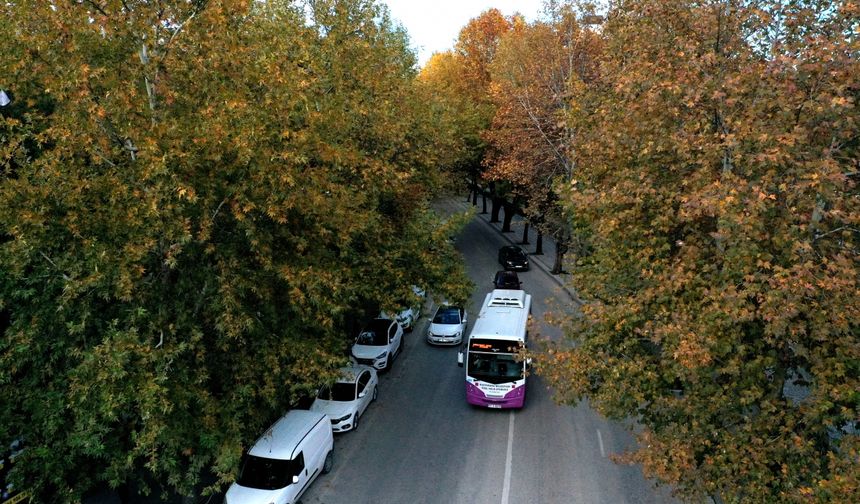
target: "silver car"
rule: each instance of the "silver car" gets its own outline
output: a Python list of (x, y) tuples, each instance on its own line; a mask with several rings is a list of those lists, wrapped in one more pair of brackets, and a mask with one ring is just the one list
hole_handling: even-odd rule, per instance
[(449, 345), (456, 345), (461, 343), (466, 329), (467, 321), (467, 316), (466, 312), (462, 307), (454, 305), (442, 304), (437, 309), (432, 319), (427, 332), (427, 341), (432, 344)]

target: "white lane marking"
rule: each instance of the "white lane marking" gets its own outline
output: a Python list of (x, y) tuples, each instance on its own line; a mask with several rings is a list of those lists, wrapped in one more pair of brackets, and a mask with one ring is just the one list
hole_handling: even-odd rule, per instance
[(606, 456), (605, 454), (604, 445), (601, 433), (599, 429), (597, 429), (597, 434), (601, 456), (605, 458)]
[(502, 496), (501, 504), (508, 504), (509, 502), (510, 485), (512, 470), (512, 450), (514, 431), (514, 412), (512, 409), (509, 414), (509, 426), (507, 446), (505, 471)]

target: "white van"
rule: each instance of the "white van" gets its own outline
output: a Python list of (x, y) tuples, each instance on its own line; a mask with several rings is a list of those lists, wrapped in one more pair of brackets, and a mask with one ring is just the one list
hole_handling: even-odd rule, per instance
[(330, 419), (325, 414), (303, 410), (292, 410), (279, 420), (260, 437), (245, 457), (238, 478), (227, 491), (225, 500), (226, 504), (295, 504), (303, 493), (320, 473), (329, 473), (333, 463), (333, 435)]

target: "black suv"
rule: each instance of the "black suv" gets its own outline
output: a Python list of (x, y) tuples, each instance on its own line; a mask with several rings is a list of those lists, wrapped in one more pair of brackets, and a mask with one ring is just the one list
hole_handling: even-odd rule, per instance
[(519, 279), (517, 273), (513, 271), (501, 270), (496, 273), (493, 282), (494, 288), (501, 289), (520, 290), (522, 282)]
[(502, 247), (499, 249), (498, 258), (499, 263), (507, 270), (518, 270), (525, 271), (529, 270), (529, 261), (525, 252), (518, 246), (511, 245)]

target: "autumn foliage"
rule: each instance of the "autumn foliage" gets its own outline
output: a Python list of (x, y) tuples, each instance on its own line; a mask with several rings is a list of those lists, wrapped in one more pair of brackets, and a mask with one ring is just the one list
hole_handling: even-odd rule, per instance
[(643, 464), (646, 473), (671, 483), (688, 499), (710, 495), (727, 502), (853, 502), (859, 498), (857, 421), (860, 416), (860, 367), (858, 263), (860, 230), (858, 188), (860, 40), (857, 2), (624, 1), (613, 5), (599, 33), (603, 43), (596, 80), (571, 87), (569, 125), (576, 133), (570, 142), (576, 168), (562, 191), (576, 229), (587, 237), (590, 252), (579, 256), (573, 283), (587, 301), (582, 319), (571, 322), (570, 334), (577, 346), (553, 345), (542, 367), (564, 401), (588, 397), (590, 404), (614, 418), (634, 417), (644, 426), (640, 448), (628, 458)]
[(570, 179), (574, 169), (575, 132), (565, 120), (570, 107), (570, 91), (593, 80), (596, 72), (595, 56), (600, 46), (600, 40), (593, 32), (583, 29), (570, 7), (552, 11), (549, 19), (528, 24), (519, 23), (501, 39), (491, 69), (490, 97), (497, 109), (491, 127), (483, 134), (489, 145), (484, 161), (485, 169), (483, 176), (485, 180), (506, 182), (512, 187), (507, 198), (517, 201), (526, 218), (540, 231), (554, 237), (556, 244), (556, 255), (552, 273), (561, 273), (564, 254), (573, 238), (567, 213), (561, 204), (556, 185)]
[(485, 89), (495, 114), (485, 132), (484, 179), (504, 183), (532, 223), (553, 231), (562, 248), (569, 236), (575, 258), (572, 284), (583, 298), (582, 317), (566, 322), (568, 339), (548, 344), (537, 360), (540, 372), (552, 383), (560, 401), (574, 403), (583, 399), (611, 418), (634, 418), (642, 427), (639, 447), (622, 459), (643, 464), (646, 474), (672, 484), (679, 496), (695, 501), (709, 496), (718, 502), (855, 502), (860, 500), (858, 421), (860, 417), (859, 261), (860, 257), (860, 109), (860, 5), (855, 1), (622, 0), (609, 3), (600, 19), (592, 15), (593, 6), (576, 2), (547, 2), (543, 18), (514, 24), (495, 41), (488, 73), (473, 72), (474, 89)]
[(0, 110), (0, 364), (0, 443), (22, 438), (27, 445), (12, 476), (18, 488), (32, 490), (38, 502), (74, 502), (90, 488), (104, 483), (192, 496), (206, 483), (232, 481), (242, 452), (280, 414), (344, 363), (349, 321), (365, 315), (364, 307), (392, 307), (418, 284), (452, 299), (466, 299), (469, 284), (446, 238), (453, 232), (428, 210), (427, 199), (437, 185), (446, 139), (415, 80), (414, 60), (405, 33), (390, 22), (385, 9), (368, 1), (314, 1), (305, 9), (288, 1), (209, 0), (148, 2), (15, 0), (1, 3), (0, 87), (10, 93), (13, 102)]

